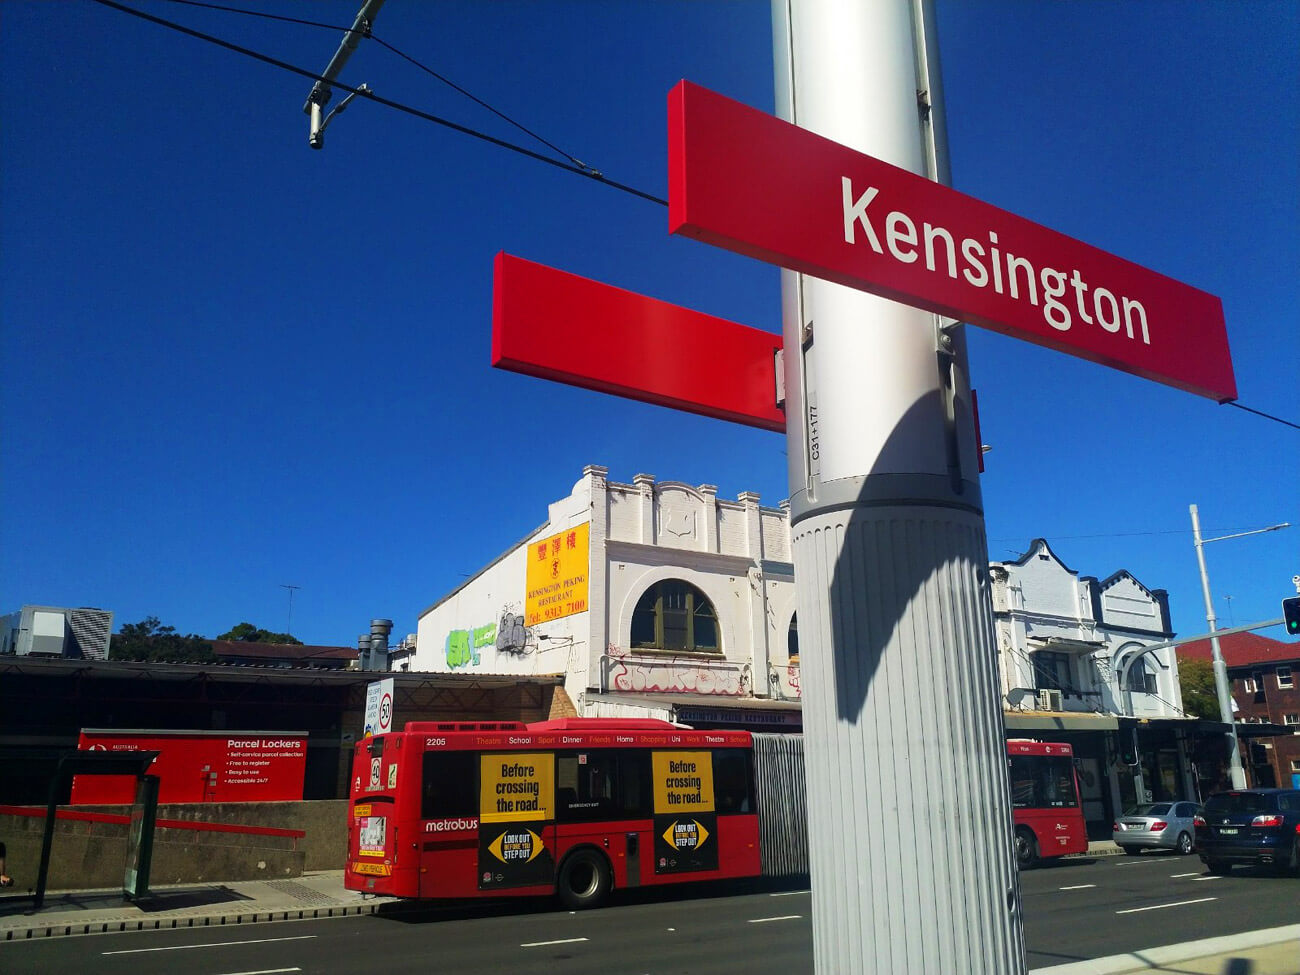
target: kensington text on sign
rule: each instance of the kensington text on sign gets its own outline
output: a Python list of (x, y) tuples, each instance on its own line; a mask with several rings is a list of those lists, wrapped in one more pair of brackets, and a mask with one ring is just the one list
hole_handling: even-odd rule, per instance
[(669, 96), (669, 229), (752, 257), (1050, 347), (1220, 401), (1237, 398), (1221, 302), (1212, 295), (684, 81)]

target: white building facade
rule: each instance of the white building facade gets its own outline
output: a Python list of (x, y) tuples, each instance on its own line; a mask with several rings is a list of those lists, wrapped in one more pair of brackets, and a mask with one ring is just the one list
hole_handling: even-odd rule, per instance
[(499, 674), (564, 674), (566, 691), (582, 716), (660, 717), (706, 727), (738, 727), (799, 730), (799, 656), (787, 509), (762, 507), (757, 494), (743, 493), (734, 501), (719, 499), (713, 485), (694, 486), (639, 474), (630, 485), (608, 481), (606, 468), (589, 465), (569, 495), (550, 505), (547, 521), (452, 593), (420, 614), (413, 670)]
[(989, 566), (1007, 736), (1069, 741), (1074, 747), (1087, 820), (1102, 834), (1113, 817), (1139, 802), (1198, 798), (1193, 769), (1194, 743), (1203, 730), (1183, 711), (1176, 656), (1172, 647), (1141, 654), (1141, 648), (1168, 642), (1173, 636), (1166, 592), (1149, 589), (1125, 569), (1102, 580), (1080, 575), (1063, 563), (1043, 539), (1035, 539), (1021, 558)]

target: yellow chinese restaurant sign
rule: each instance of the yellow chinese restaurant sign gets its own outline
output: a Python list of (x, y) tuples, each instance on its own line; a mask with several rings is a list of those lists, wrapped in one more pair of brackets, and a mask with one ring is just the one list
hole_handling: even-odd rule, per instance
[(527, 552), (525, 625), (530, 626), (587, 611), (589, 558), (589, 523), (583, 523), (565, 531), (530, 543)]

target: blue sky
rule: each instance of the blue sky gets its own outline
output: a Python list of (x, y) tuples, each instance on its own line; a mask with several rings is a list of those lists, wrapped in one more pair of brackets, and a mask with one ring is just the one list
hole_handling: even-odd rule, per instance
[[(293, 633), (308, 643), (351, 644), (373, 616), (393, 618), (398, 635), (415, 631), (417, 614), (542, 521), (590, 462), (624, 482), (640, 472), (779, 501), (787, 495), (782, 437), (489, 369), (492, 256), (500, 250), (758, 327), (780, 331), (777, 269), (667, 234), (664, 208), (374, 104), (355, 103), (328, 131), (323, 152), (307, 148), (306, 80), (87, 1), (8, 3), (0, 27), (0, 332), (3, 470), (0, 474), (0, 613), (26, 603), (102, 606), (127, 623), (153, 614), (182, 631), (213, 636), (242, 620), (284, 630), (293, 583)], [(1300, 13), (1294, 2), (950, 3), (938, 3), (954, 185), (965, 192), (1222, 297), (1241, 403), (1300, 423)], [(1072, 569), (1103, 578), (1121, 568), (1170, 593), (1175, 629), (1190, 636), (1206, 628), (1187, 506), (1198, 503), (1207, 536), (1300, 520), (1300, 430), (1021, 342), (971, 329), (971, 361), (989, 456), (983, 485), (991, 558), (1011, 559), (1041, 535)], [(773, 103), (769, 9), (766, 2), (387, 2), (374, 32), (618, 182), (666, 195), (665, 94), (683, 77), (769, 112)], [(1300, 566), (1300, 527), (1205, 547), (1221, 624), (1275, 618)], [(374, 43), (363, 44), (341, 79), (502, 138), (528, 138)], [(316, 71), (325, 67), (341, 33), (149, 0), (136, 6)], [(258, 3), (255, 8), (347, 26), (360, 2)]]

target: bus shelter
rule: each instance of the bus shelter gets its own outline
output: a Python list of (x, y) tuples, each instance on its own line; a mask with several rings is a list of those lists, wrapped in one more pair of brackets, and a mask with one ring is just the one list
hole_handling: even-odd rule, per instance
[(149, 865), (157, 806), (158, 777), (145, 774), (159, 752), (155, 751), (137, 751), (116, 753), (92, 751), (65, 751), (60, 756), (50, 785), (34, 904), (37, 909), (43, 906), (51, 857), (59, 797), (70, 789), (72, 777), (79, 775), (134, 775), (137, 781), (136, 800), (132, 811), (128, 833), (127, 858), (124, 875), (124, 895), (129, 899), (138, 899), (147, 893)]

